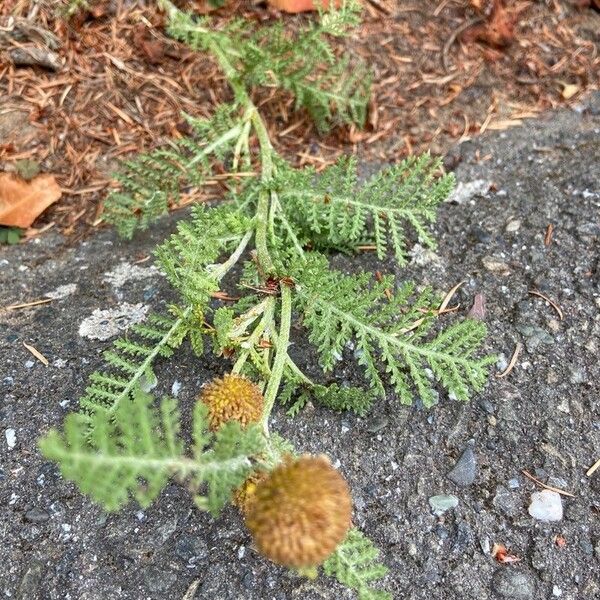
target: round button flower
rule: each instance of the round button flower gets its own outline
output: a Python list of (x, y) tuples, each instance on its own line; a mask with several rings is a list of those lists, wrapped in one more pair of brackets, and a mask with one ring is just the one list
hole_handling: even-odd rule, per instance
[(244, 427), (251, 423), (258, 422), (262, 416), (264, 401), (260, 388), (246, 377), (235, 374), (227, 374), (222, 378), (218, 378), (211, 381), (204, 386), (198, 399), (208, 405), (210, 426), (213, 431), (218, 429), (221, 425), (230, 420), (238, 421)]
[(272, 561), (285, 566), (297, 568), (307, 568), (317, 566), (327, 559), (344, 538), (351, 524), (352, 503), (348, 485), (340, 473), (332, 467), (326, 456), (304, 455), (298, 458), (289, 458), (271, 472), (268, 477), (258, 483), (246, 512), (246, 523), (260, 552)]

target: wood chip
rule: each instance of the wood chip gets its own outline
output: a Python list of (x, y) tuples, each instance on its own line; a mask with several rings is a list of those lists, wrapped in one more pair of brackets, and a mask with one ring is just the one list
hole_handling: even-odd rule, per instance
[(600, 459), (598, 459), (588, 470), (586, 473), (587, 478), (588, 477), (591, 477), (594, 473), (600, 466)]
[(8, 56), (15, 66), (39, 66), (54, 71), (59, 71), (62, 67), (62, 62), (59, 56), (55, 53), (49, 50), (33, 47), (21, 47), (17, 48), (13, 48), (8, 51)]
[(49, 365), (49, 361), (33, 346), (23, 342), (24, 347), (36, 358), (47, 367)]

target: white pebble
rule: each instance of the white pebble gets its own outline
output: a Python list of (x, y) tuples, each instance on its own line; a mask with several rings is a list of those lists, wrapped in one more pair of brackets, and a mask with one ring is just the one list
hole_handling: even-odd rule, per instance
[(563, 510), (561, 497), (559, 493), (549, 490), (533, 493), (531, 497), (531, 503), (528, 509), (529, 514), (535, 519), (546, 522), (559, 521), (563, 518)]
[(16, 443), (16, 434), (15, 430), (11, 428), (12, 429), (7, 429), (5, 432), (6, 441), (8, 446), (8, 449), (11, 450), (15, 447)]

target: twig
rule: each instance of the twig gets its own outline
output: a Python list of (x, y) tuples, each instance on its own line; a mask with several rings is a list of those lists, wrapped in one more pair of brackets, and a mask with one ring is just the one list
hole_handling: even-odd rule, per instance
[(35, 347), (24, 342), (23, 341), (23, 346), (36, 358), (46, 366), (48, 366), (49, 362), (47, 358), (40, 353)]
[(596, 470), (600, 467), (600, 459), (598, 459), (588, 470), (586, 473), (587, 478), (588, 477), (591, 477)]
[(520, 342), (517, 342), (514, 352), (508, 365), (504, 372), (500, 373), (501, 374), (496, 374), (496, 378), (501, 378), (505, 377), (512, 371), (515, 366), (523, 346)]
[(556, 303), (546, 296), (540, 292), (535, 290), (529, 290), (528, 293), (535, 296), (539, 297), (543, 299), (554, 308), (559, 316), (560, 320), (564, 320), (564, 315), (562, 310)]
[(11, 305), (5, 307), (5, 310), (15, 310), (29, 307), (47, 303), (52, 302), (53, 298), (48, 298), (26, 303)]
[(368, 3), (372, 5), (375, 9), (380, 11), (389, 16), (391, 12), (388, 8), (378, 2), (378, 0), (367, 0)]
[(471, 19), (465, 22), (460, 26), (454, 30), (444, 45), (442, 52), (442, 64), (445, 72), (448, 73), (450, 69), (448, 61), (448, 52), (456, 40), (459, 35), (472, 26), (484, 21), (486, 17), (480, 16)]
[(528, 478), (542, 487), (548, 490), (556, 492), (556, 493), (570, 497), (575, 497), (575, 494), (562, 490), (562, 489), (547, 485), (535, 477), (526, 470), (520, 471)]

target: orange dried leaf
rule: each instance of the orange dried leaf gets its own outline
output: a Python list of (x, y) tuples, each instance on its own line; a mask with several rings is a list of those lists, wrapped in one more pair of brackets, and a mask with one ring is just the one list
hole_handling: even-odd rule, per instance
[[(297, 13), (309, 11), (316, 11), (320, 1), (324, 9), (328, 9), (330, 4), (329, 0), (268, 0), (273, 7), (284, 12), (291, 13)], [(339, 8), (341, 4), (341, 0), (335, 0), (335, 7)]]
[(504, 564), (508, 564), (512, 563), (519, 562), (521, 559), (515, 555), (509, 554), (505, 546), (501, 544), (494, 544), (492, 551), (492, 557), (496, 559), (497, 562)]
[(24, 228), (29, 227), (42, 212), (61, 197), (62, 192), (53, 175), (46, 174), (37, 176), (28, 182), (23, 180), (8, 173), (0, 173), (0, 225)]

